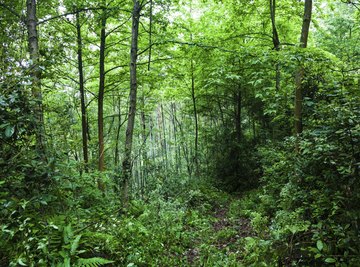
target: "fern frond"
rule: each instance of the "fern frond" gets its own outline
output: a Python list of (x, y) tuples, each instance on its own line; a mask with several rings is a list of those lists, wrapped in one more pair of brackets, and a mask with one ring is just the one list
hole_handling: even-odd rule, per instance
[(96, 267), (104, 265), (115, 262), (113, 261), (98, 257), (94, 257), (92, 258), (81, 258), (77, 260), (77, 262), (76, 266), (79, 267)]
[(80, 239), (82, 235), (77, 235), (75, 239), (73, 240), (71, 244), (70, 255), (73, 255), (71, 256), (75, 255), (77, 249), (79, 245)]

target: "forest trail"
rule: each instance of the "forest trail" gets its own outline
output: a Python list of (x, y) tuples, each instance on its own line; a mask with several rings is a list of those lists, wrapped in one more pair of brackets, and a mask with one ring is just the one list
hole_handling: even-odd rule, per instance
[[(216, 203), (210, 213), (208, 218), (211, 223), (208, 231), (204, 231), (196, 241), (193, 247), (188, 249), (186, 255), (189, 266), (198, 266), (200, 262), (205, 263), (207, 258), (212, 258), (211, 261), (214, 261), (214, 257), (218, 259), (220, 263), (224, 261), (223, 257), (231, 256), (237, 258), (240, 262), (242, 253), (240, 244), (242, 243), (242, 239), (256, 235), (252, 228), (250, 219), (243, 216), (236, 216), (232, 215), (230, 210), (232, 203), (240, 199), (234, 196), (230, 196), (227, 200), (221, 203)], [(203, 245), (207, 243), (210, 248), (202, 249)], [(208, 255), (209, 251), (213, 251), (213, 255)]]

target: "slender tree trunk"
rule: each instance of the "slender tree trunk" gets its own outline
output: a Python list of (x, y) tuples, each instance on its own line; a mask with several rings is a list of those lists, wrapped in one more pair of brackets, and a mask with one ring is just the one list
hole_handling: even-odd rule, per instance
[(153, 6), (153, 2), (154, 1), (150, 0), (150, 16), (149, 21), (150, 19), (149, 24), (150, 24), (149, 27), (149, 45), (148, 62), (148, 71), (150, 71), (151, 60), (152, 52), (152, 20)]
[(181, 170), (181, 153), (180, 146), (178, 143), (177, 133), (176, 118), (176, 105), (175, 103), (171, 103), (172, 116), (172, 120), (174, 136), (175, 157), (176, 172), (179, 173), (179, 170)]
[(105, 167), (104, 158), (104, 130), (103, 107), (104, 98), (105, 84), (105, 60), (106, 38), (106, 30), (105, 32), (106, 24), (106, 4), (103, 0), (103, 7), (101, 21), (100, 44), (99, 72), (99, 82), (98, 105), (98, 133), (99, 153), (98, 170), (103, 171)]
[(257, 137), (256, 130), (256, 123), (254, 117), (252, 120), (252, 126), (253, 138), (255, 141)]
[(79, 81), (79, 85), (81, 104), (81, 109), (82, 131), (82, 143), (83, 153), (84, 165), (85, 172), (88, 172), (88, 151), (87, 122), (86, 108), (85, 99), (84, 80), (83, 71), (82, 46), (82, 41), (81, 28), (79, 14), (77, 11), (76, 15), (76, 19), (77, 39), (77, 44), (78, 48), (77, 52), (78, 56), (78, 63)]
[[(177, 118), (176, 111), (175, 114), (174, 118), (176, 123), (177, 123), (180, 135), (180, 139), (178, 143), (179, 149), (179, 153), (180, 161), (181, 163), (181, 158), (184, 158), (186, 163), (186, 166), (189, 177), (190, 179), (192, 176), (192, 163), (190, 159), (188, 158), (190, 157), (189, 153), (188, 146), (184, 140), (185, 140), (185, 136), (183, 128), (181, 122)], [(183, 157), (181, 157), (181, 149), (183, 152)], [(184, 121), (184, 120), (185, 119), (181, 120)]]
[(162, 162), (162, 166), (164, 166), (165, 160), (165, 155), (163, 143), (163, 135), (162, 122), (161, 111), (161, 107), (159, 106), (158, 105), (156, 114), (157, 122), (157, 130), (158, 128), (157, 135), (157, 151), (160, 151), (159, 154), (161, 156)]
[[(141, 98), (142, 105), (141, 118), (142, 134), (141, 132), (143, 142), (142, 155), (142, 163), (143, 161), (142, 168), (142, 173), (143, 181), (142, 185), (146, 184), (145, 183), (145, 178), (147, 175), (147, 165), (148, 160), (147, 153), (147, 143), (146, 124), (146, 118), (144, 108), (145, 110), (145, 99), (144, 92)], [(142, 186), (142, 194), (143, 192), (144, 186), (143, 188)]]
[[(1, 42), (0, 46), (1, 50), (0, 63), (0, 68), (1, 73), (6, 73), (8, 68), (8, 64), (7, 55), (6, 51), (8, 50), (5, 43), (3, 42)], [(5, 29), (1, 29), (0, 37), (1, 35), (1, 37), (6, 35)]]
[(133, 139), (133, 132), (134, 128), (136, 111), (137, 89), (137, 64), (138, 42), (138, 37), (140, 16), (141, 6), (139, 0), (133, 0), (132, 25), (131, 52), (130, 50), (130, 93), (129, 98), (130, 102), (129, 109), (128, 121), (127, 125), (125, 141), (125, 152), (124, 159), (122, 164), (123, 168), (122, 200), (125, 208), (128, 203), (129, 199), (128, 192), (128, 186), (131, 175), (132, 163), (132, 156), (131, 158)]
[(155, 146), (156, 142), (153, 131), (154, 123), (153, 125), (153, 120), (154, 119), (150, 118), (149, 124), (150, 126), (150, 130), (149, 128), (150, 134), (150, 141), (151, 145), (150, 149), (151, 153), (151, 158), (154, 163), (155, 161)]
[(225, 127), (225, 121), (224, 112), (221, 104), (221, 100), (220, 102), (219, 98), (217, 102), (220, 114), (220, 116), (223, 127)]
[(196, 100), (195, 87), (194, 64), (192, 58), (191, 60), (191, 92), (193, 107), (194, 117), (195, 127), (195, 131), (194, 150), (194, 156), (193, 161), (195, 170), (195, 174), (198, 175), (199, 174), (198, 163), (198, 120), (197, 109)]
[(274, 48), (274, 49), (279, 50), (280, 48), (280, 43), (276, 26), (275, 20), (276, 4), (276, 0), (269, 0), (270, 2), (270, 11), (272, 27), (272, 32), (273, 36), (272, 37)]
[(242, 98), (240, 88), (240, 86), (239, 85), (238, 92), (235, 93), (235, 117), (236, 135), (237, 141), (240, 142), (241, 140), (242, 131), (241, 126), (241, 110)]
[(121, 98), (119, 95), (118, 100), (118, 114), (119, 112), (118, 121), (118, 125), (116, 135), (115, 151), (114, 160), (114, 164), (117, 168), (119, 165), (119, 141), (120, 137), (121, 121)]
[(169, 110), (169, 118), (167, 121), (168, 142), (167, 146), (168, 148), (169, 162), (169, 166), (170, 170), (174, 170), (175, 156), (175, 152), (173, 143), (174, 137), (173, 126), (172, 128), (171, 121), (171, 105), (170, 103)]
[[(303, 99), (302, 94), (303, 90), (304, 68), (300, 66), (296, 74), (295, 81), (296, 85), (295, 96), (295, 134), (299, 135), (303, 132), (302, 117), (302, 103)], [(306, 0), (304, 7), (304, 12), (302, 28), (300, 42), (300, 48), (306, 48), (307, 46), (308, 37), (312, 11), (312, 0)], [(298, 152), (298, 143), (296, 149)]]
[(164, 154), (165, 168), (166, 172), (168, 169), (168, 164), (169, 166), (168, 159), (168, 152), (167, 141), (166, 130), (164, 114), (163, 110), (163, 106), (161, 103), (160, 106), (162, 129), (163, 134), (161, 142), (162, 148)]
[(26, 0), (27, 16), (26, 20), (28, 37), (28, 48), (30, 56), (30, 69), (29, 73), (31, 78), (32, 85), (31, 89), (33, 98), (36, 102), (34, 109), (35, 119), (36, 121), (34, 125), (35, 126), (36, 144), (36, 148), (39, 155), (42, 160), (46, 160), (46, 146), (44, 122), (42, 101), (41, 80), (41, 69), (39, 65), (39, 46), (38, 42), (37, 21), (36, 11), (37, 7), (36, 0)]
[[(145, 178), (147, 175), (147, 165), (148, 160), (147, 153), (147, 143), (146, 125), (145, 106), (145, 95), (144, 90), (141, 99), (142, 109), (141, 114), (142, 136), (143, 141), (142, 156), (142, 179), (141, 188), (142, 196), (144, 193), (145, 182)], [(150, 72), (151, 68), (152, 45), (152, 24), (153, 4), (152, 0), (150, 0), (150, 4), (149, 33), (149, 43), (148, 64), (148, 72)], [(151, 88), (151, 83), (150, 85), (150, 90)]]
[[(275, 50), (278, 51), (280, 50), (280, 42), (276, 26), (275, 17), (276, 19), (276, 0), (269, 0), (270, 4), (270, 12), (272, 27), (272, 35), (273, 45)], [(281, 88), (281, 66), (280, 61), (277, 60), (276, 64), (275, 65), (275, 88), (277, 93), (279, 93)], [(278, 127), (274, 126), (272, 127), (273, 135), (273, 140), (275, 137), (275, 133), (279, 130)], [(288, 102), (284, 101), (284, 111), (286, 111), (287, 103)]]
[[(280, 50), (280, 42), (276, 26), (275, 17), (276, 19), (275, 13), (276, 15), (276, 0), (269, 0), (270, 6), (270, 11), (272, 27), (272, 35), (273, 45), (275, 50), (278, 51)], [(280, 90), (280, 85), (281, 75), (280, 68), (280, 64), (281, 63), (277, 62), (275, 68), (276, 66), (276, 91), (279, 92)]]

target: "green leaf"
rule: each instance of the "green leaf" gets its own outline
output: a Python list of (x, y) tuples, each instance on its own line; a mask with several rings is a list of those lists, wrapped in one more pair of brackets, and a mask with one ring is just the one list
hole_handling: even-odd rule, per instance
[(24, 259), (19, 258), (17, 262), (19, 265), (23, 266), (27, 266), (26, 262), (25, 264), (23, 260)]
[(332, 258), (326, 258), (325, 261), (327, 263), (335, 263), (336, 261), (336, 259)]
[(69, 257), (68, 257), (64, 259), (64, 267), (71, 267), (71, 262)]
[(91, 258), (81, 258), (77, 260), (77, 262), (76, 266), (82, 267), (91, 266), (100, 266), (105, 265), (110, 263), (114, 263), (114, 261), (113, 261), (98, 257), (95, 257)]
[(322, 250), (324, 246), (322, 241), (320, 240), (318, 240), (316, 244), (317, 247), (319, 251), (323, 251)]
[(0, 129), (6, 128), (8, 125), (9, 127), (9, 123), (4, 123), (6, 124), (1, 124), (0, 127)]
[(75, 255), (77, 249), (79, 245), (79, 240), (80, 242), (81, 235), (77, 235), (75, 239), (73, 241), (71, 245), (70, 253), (71, 255)]
[(71, 224), (68, 224), (68, 225), (64, 227), (63, 233), (64, 237), (64, 243), (67, 244), (68, 244), (70, 240), (73, 236), (73, 232), (72, 229)]
[(6, 137), (10, 137), (14, 134), (15, 128), (14, 126), (8, 125), (5, 130), (5, 135)]

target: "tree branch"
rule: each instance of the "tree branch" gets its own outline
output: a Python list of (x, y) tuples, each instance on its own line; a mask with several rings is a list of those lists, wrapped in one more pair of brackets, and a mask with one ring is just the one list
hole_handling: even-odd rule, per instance
[(353, 6), (358, 10), (360, 11), (359, 4), (360, 6), (360, 2), (358, 2), (350, 0), (343, 0), (340, 2), (347, 4), (349, 4)]
[(78, 13), (83, 12), (94, 10), (98, 10), (103, 8), (100, 7), (95, 7), (91, 8), (87, 8), (79, 9), (75, 11), (62, 14), (51, 17), (47, 19), (42, 20), (37, 23), (37, 25), (43, 24), (44, 23), (58, 18), (65, 17), (69, 15), (73, 15)]
[(6, 9), (15, 16), (21, 20), (21, 22), (25, 22), (24, 18), (11, 8), (5, 4), (4, 3), (0, 3), (0, 6), (4, 7)]
[(235, 50), (230, 50), (222, 48), (218, 46), (206, 45), (206, 44), (190, 42), (185, 42), (174, 40), (167, 40), (163, 42), (166, 43), (171, 43), (183, 45), (194, 46), (202, 48), (212, 49), (216, 49), (224, 52), (235, 53), (239, 52)]
[(121, 27), (127, 23), (132, 17), (131, 15), (126, 21), (112, 29), (106, 33), (106, 37), (110, 35), (110, 34), (114, 32)]

